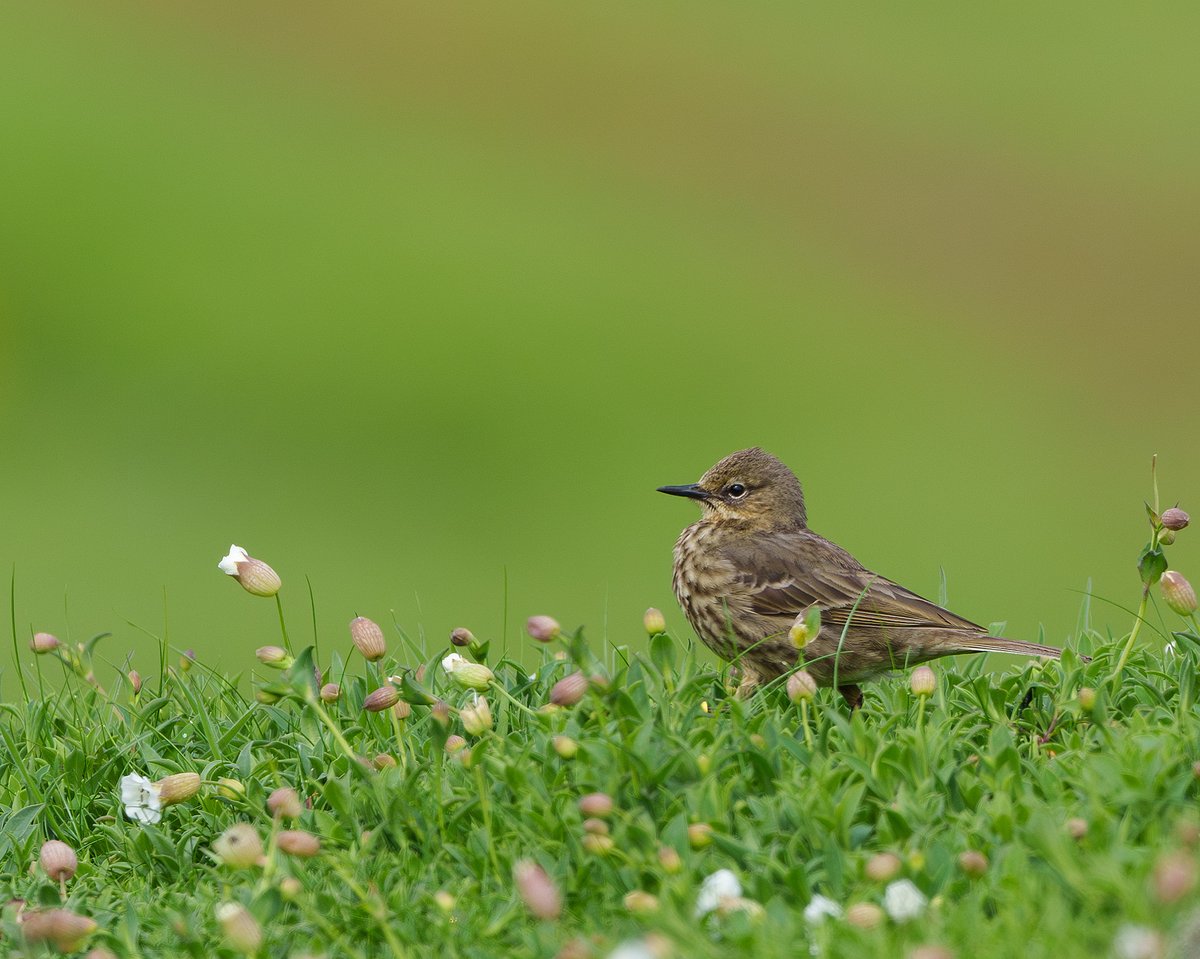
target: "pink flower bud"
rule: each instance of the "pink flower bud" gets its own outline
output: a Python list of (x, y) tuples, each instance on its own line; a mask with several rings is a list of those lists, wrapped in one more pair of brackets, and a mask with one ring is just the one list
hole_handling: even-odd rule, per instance
[(963, 873), (972, 878), (978, 878), (985, 874), (990, 864), (985, 854), (977, 850), (966, 850), (959, 855), (958, 864)]
[(1155, 895), (1159, 902), (1168, 905), (1177, 902), (1189, 894), (1196, 885), (1197, 869), (1192, 856), (1187, 853), (1175, 852), (1162, 855), (1154, 865), (1152, 876), (1152, 885)]
[(1067, 820), (1065, 824), (1065, 828), (1069, 836), (1076, 840), (1082, 840), (1087, 836), (1089, 829), (1087, 820), (1079, 817), (1072, 817)]
[(130, 670), (127, 675), (133, 695), (136, 697), (140, 692), (142, 687), (142, 678), (137, 670)]
[(390, 684), (378, 688), (365, 697), (363, 707), (366, 711), (379, 712), (392, 708), (399, 699), (398, 691)]
[(47, 876), (56, 881), (64, 882), (74, 877), (78, 867), (78, 860), (75, 852), (67, 843), (57, 840), (48, 840), (42, 845), (39, 856), (40, 865)]
[(711, 824), (700, 822), (702, 823), (692, 823), (687, 828), (687, 832), (689, 843), (693, 849), (699, 849), (704, 848), (711, 844), (713, 830)]
[(1170, 609), (1180, 615), (1188, 615), (1197, 612), (1197, 598), (1194, 589), (1183, 575), (1173, 570), (1168, 570), (1161, 576), (1160, 585), (1164, 600)]
[(51, 909), (42, 911), (27, 912), (22, 915), (21, 928), (23, 937), (29, 943), (48, 943), (59, 953), (69, 953), (77, 951), (85, 939), (97, 929), (97, 923), (90, 918), (82, 916), (65, 909)]
[(365, 659), (372, 662), (382, 659), (386, 654), (386, 642), (382, 629), (373, 621), (365, 617), (359, 616), (351, 621), (349, 626), (352, 642)]
[(575, 672), (559, 680), (552, 688), (550, 696), (551, 703), (564, 707), (576, 705), (582, 699), (588, 688), (588, 678), (581, 672)]
[(558, 622), (551, 617), (542, 615), (529, 617), (526, 624), (527, 631), (531, 637), (540, 642), (547, 643), (554, 641), (561, 634), (561, 628)]
[(581, 843), (584, 850), (590, 854), (602, 856), (608, 855), (615, 847), (615, 842), (611, 836), (592, 833), (588, 833), (582, 838)]
[(475, 638), (469, 629), (462, 627), (458, 627), (452, 631), (450, 638), (452, 644), (459, 647), (468, 647), (475, 642)]
[(1190, 521), (1189, 515), (1183, 510), (1177, 507), (1172, 507), (1163, 512), (1161, 518), (1161, 524), (1166, 529), (1174, 531), (1178, 531), (1182, 530), (1188, 526)]
[(201, 784), (201, 778), (199, 774), (194, 772), (182, 772), (164, 777), (155, 784), (157, 788), (160, 802), (163, 806), (179, 803), (187, 800), (197, 793)]
[(793, 703), (797, 703), (802, 700), (811, 701), (815, 696), (817, 685), (813, 676), (807, 670), (798, 670), (789, 676), (786, 687), (789, 700)]
[(269, 812), (274, 816), (282, 818), (295, 818), (301, 815), (303, 807), (298, 794), (295, 789), (288, 787), (281, 787), (274, 790), (267, 798), (266, 805)]
[(337, 701), (340, 697), (340, 686), (336, 683), (331, 682), (323, 685), (320, 690), (320, 698), (322, 702), (329, 703)]
[(243, 906), (237, 903), (225, 902), (216, 906), (216, 916), (226, 942), (236, 951), (248, 956), (258, 952), (262, 944), (263, 936), (261, 926), (251, 913)]
[(529, 860), (520, 860), (514, 866), (513, 872), (515, 884), (523, 902), (530, 913), (538, 919), (547, 920), (557, 919), (561, 913), (562, 906), (560, 895), (556, 886), (541, 866)]
[(229, 554), (222, 559), (219, 564), (221, 571), (236, 578), (246, 591), (258, 596), (268, 597), (276, 595), (281, 587), (281, 581), (277, 573), (263, 561), (250, 557), (244, 549), (235, 545), (230, 548)]
[(865, 867), (865, 873), (868, 879), (877, 882), (885, 883), (890, 881), (898, 875), (902, 867), (901, 859), (893, 853), (883, 852), (875, 855), (868, 861)]
[(213, 851), (224, 864), (233, 868), (248, 868), (258, 865), (263, 855), (261, 840), (255, 828), (247, 823), (237, 823), (227, 829), (213, 844)]
[(643, 619), (643, 625), (648, 635), (653, 636), (666, 632), (666, 627), (665, 618), (661, 610), (651, 607), (646, 610)]
[(60, 641), (52, 634), (44, 632), (39, 632), (34, 635), (30, 643), (30, 647), (36, 654), (44, 654), (52, 651), (61, 645)]
[(848, 924), (866, 930), (876, 929), (884, 922), (885, 914), (880, 907), (872, 903), (856, 903), (848, 908), (846, 912), (846, 920)]
[(265, 646), (256, 649), (255, 655), (263, 665), (282, 670), (290, 667), (294, 661), (284, 648), (277, 646)]
[(614, 801), (608, 794), (597, 792), (582, 796), (578, 803), (581, 814), (587, 817), (608, 817), (614, 809)]
[(284, 830), (277, 833), (276, 841), (278, 848), (283, 852), (289, 855), (300, 858), (310, 858), (319, 854), (321, 846), (319, 838), (311, 833), (301, 830)]
[(936, 689), (937, 683), (936, 675), (931, 667), (922, 665), (914, 669), (910, 677), (911, 690), (917, 697), (930, 697)]
[(583, 827), (585, 833), (600, 835), (608, 835), (610, 831), (609, 824), (602, 819), (596, 818), (589, 818), (584, 820)]

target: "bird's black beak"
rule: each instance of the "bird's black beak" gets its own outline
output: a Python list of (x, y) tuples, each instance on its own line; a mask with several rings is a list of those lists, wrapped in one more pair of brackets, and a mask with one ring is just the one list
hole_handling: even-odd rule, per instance
[(657, 491), (671, 495), (679, 496), (701, 500), (705, 500), (710, 497), (710, 493), (698, 484), (687, 484), (689, 485), (669, 486), (658, 487)]

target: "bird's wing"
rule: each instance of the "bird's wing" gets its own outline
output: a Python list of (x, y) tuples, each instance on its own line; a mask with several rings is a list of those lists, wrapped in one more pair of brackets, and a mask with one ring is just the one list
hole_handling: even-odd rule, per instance
[(866, 569), (846, 551), (808, 530), (769, 533), (742, 545), (731, 561), (742, 573), (743, 584), (748, 587), (750, 610), (765, 616), (795, 617), (814, 604), (821, 610), (824, 622), (840, 630), (848, 620), (857, 627), (907, 628), (932, 627), (983, 631), (980, 626), (955, 614), (889, 580)]

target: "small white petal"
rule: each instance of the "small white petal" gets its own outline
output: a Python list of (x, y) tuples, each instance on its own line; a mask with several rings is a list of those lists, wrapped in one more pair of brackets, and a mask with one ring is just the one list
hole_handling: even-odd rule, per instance
[(811, 924), (821, 924), (826, 917), (841, 918), (843, 914), (843, 910), (838, 903), (820, 894), (815, 894), (804, 911), (804, 918)]
[(1150, 928), (1127, 924), (1120, 927), (1114, 940), (1114, 951), (1118, 959), (1156, 959), (1162, 955), (1163, 943), (1159, 934)]
[(129, 774), (121, 778), (120, 785), (122, 803), (127, 804), (141, 803), (145, 795), (152, 791), (153, 783), (145, 777), (138, 774)]
[(151, 824), (158, 823), (161, 819), (161, 812), (159, 808), (147, 806), (125, 806), (125, 813), (128, 818), (143, 824)]
[(735, 874), (727, 869), (721, 869), (706, 877), (697, 896), (695, 912), (696, 917), (704, 916), (717, 909), (724, 900), (738, 899), (742, 894), (742, 886)]
[(462, 656), (456, 653), (452, 653), (442, 660), (442, 667), (447, 673), (452, 674), (458, 669), (467, 664), (467, 660)]
[(608, 955), (608, 959), (655, 959), (656, 955), (643, 940), (631, 940), (620, 944)]
[(883, 900), (883, 908), (895, 922), (905, 922), (918, 917), (923, 913), (928, 901), (924, 894), (909, 880), (903, 879), (891, 883), (886, 887)]
[(229, 553), (219, 563), (219, 569), (228, 575), (235, 576), (238, 574), (237, 564), (246, 561), (249, 557), (246, 550), (236, 545), (231, 545)]

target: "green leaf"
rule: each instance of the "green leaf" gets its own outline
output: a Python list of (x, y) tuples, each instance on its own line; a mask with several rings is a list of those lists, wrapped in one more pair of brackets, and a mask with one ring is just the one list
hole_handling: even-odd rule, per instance
[(659, 633), (650, 639), (650, 655), (653, 662), (665, 679), (669, 680), (675, 671), (676, 659), (676, 651), (675, 644), (667, 633)]
[(1139, 558), (1138, 567), (1142, 582), (1148, 586), (1152, 586), (1158, 582), (1162, 575), (1167, 570), (1168, 566), (1162, 549), (1157, 547), (1153, 548), (1148, 544), (1143, 550)]

